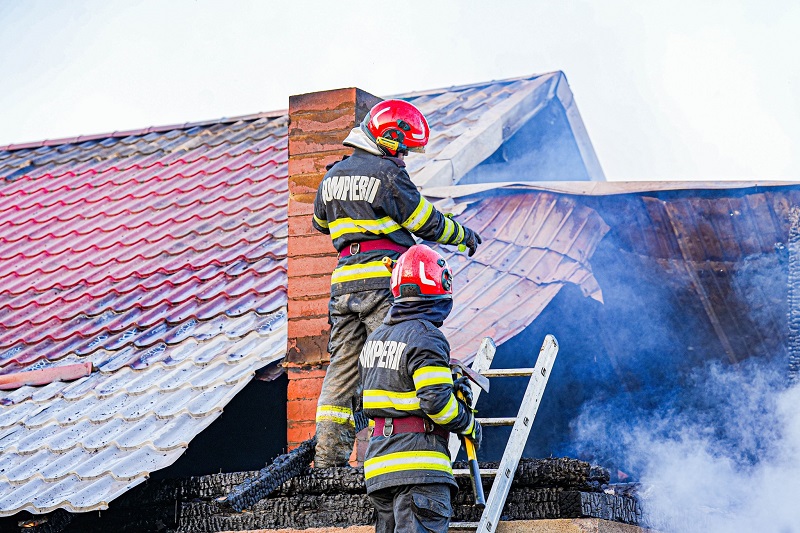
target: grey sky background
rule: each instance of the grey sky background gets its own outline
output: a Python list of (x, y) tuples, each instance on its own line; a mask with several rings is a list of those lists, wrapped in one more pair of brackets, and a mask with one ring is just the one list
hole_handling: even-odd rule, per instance
[(210, 119), (285, 109), (291, 94), (355, 86), (380, 96), (563, 70), (566, 76), (608, 180), (800, 180), (800, 2), (763, 1), (499, 1), (305, 1), (281, 2), (230, 0), (58, 1), (0, 0), (0, 145)]

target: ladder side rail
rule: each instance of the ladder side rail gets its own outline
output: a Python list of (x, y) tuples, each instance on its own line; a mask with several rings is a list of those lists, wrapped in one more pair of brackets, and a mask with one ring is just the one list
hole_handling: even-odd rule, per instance
[(495, 533), (510, 488), (539, 406), (556, 357), (558, 350), (558, 344), (554, 336), (547, 335), (541, 348), (538, 358), (521, 403), (519, 414), (508, 441), (477, 529), (478, 533)]
[[(482, 373), (490, 368), (496, 351), (496, 345), (491, 337), (485, 337), (482, 341), (471, 366), (472, 369), (479, 373)], [(460, 438), (455, 433), (451, 433), (450, 436), (448, 446), (451, 462), (455, 461), (456, 457), (461, 446)], [(482, 389), (474, 383), (470, 382), (473, 394), (474, 404), (476, 404)]]

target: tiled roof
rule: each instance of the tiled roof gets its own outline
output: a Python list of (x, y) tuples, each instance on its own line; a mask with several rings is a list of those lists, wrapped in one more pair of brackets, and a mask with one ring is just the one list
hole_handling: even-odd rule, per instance
[(209, 124), (201, 126), (0, 151), (0, 374), (92, 361), (93, 374), (78, 381), (0, 391), (0, 514), (7, 515), (23, 510), (39, 513), (62, 507), (73, 512), (103, 508), (117, 495), (145, 480), (149, 472), (168, 466), (182, 454), (191, 439), (210, 424), (259, 368), (286, 355), (287, 117), (279, 116)]
[[(145, 479), (149, 472), (169, 466), (251, 378), (253, 371), (283, 357), (286, 350), (287, 114), (279, 113), (0, 147), (0, 374), (92, 361), (94, 373), (76, 381), (0, 392), (0, 517), (24, 510), (39, 514), (60, 507), (74, 512), (105, 508), (112, 499)], [(491, 197), (479, 206), (471, 206), (460, 217), (483, 233), (487, 241), (473, 261), (460, 254), (452, 259), (465, 286), (448, 327), (453, 336), (456, 356), (475, 350), (471, 329), (455, 327), (470, 322), (482, 286), (491, 286), (506, 311), (485, 315), (503, 326), (494, 333), (500, 343), (528, 324), (566, 281), (576, 283), (598, 298), (596, 283), (584, 262), (605, 230), (592, 215), (555, 196), (540, 201), (522, 194), (514, 204)], [(408, 158), (411, 177), (435, 184), (452, 184), (491, 154), (549, 100), (572, 101), (563, 73), (550, 74), (404, 95), (429, 116), (433, 137), (425, 155)], [(532, 235), (518, 225), (517, 218), (540, 220), (544, 214), (546, 231)], [(543, 295), (535, 305), (524, 303), (531, 294)]]

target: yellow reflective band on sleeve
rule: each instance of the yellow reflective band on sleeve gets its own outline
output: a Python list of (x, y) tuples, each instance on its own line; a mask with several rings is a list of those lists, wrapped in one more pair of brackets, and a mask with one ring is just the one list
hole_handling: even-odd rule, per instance
[(406, 451), (393, 453), (371, 458), (364, 462), (364, 475), (367, 480), (385, 474), (414, 470), (438, 471), (453, 474), (449, 456), (441, 452), (429, 451)]
[(331, 278), (331, 284), (358, 280), (385, 277), (390, 277), (391, 273), (381, 261), (373, 261), (360, 264), (350, 265), (346, 265), (339, 267), (333, 271)]
[(457, 235), (453, 242), (453, 244), (461, 244), (464, 238), (464, 229), (462, 225), (457, 223), (455, 223), (457, 226), (458, 230)]
[(452, 375), (449, 367), (428, 366), (417, 369), (413, 374), (413, 378), (416, 390), (426, 386), (443, 384), (444, 385), (453, 385)]
[(463, 431), (460, 433), (463, 435), (469, 435), (473, 432), (475, 423), (474, 415), (471, 415), (470, 423), (467, 428)]
[(371, 389), (363, 391), (363, 409), (394, 409), (400, 411), (413, 411), (419, 409), (419, 400), (416, 395), (416, 391), (404, 392), (396, 392), (392, 391)]
[(402, 228), (399, 224), (390, 217), (386, 216), (376, 220), (356, 220), (349, 218), (339, 218), (329, 223), (331, 239), (335, 239), (346, 234), (359, 233), (388, 234)]
[(313, 215), (313, 219), (320, 227), (328, 229), (329, 225), (327, 221), (328, 220), (321, 219), (315, 215)]
[(453, 234), (456, 226), (456, 223), (448, 217), (445, 217), (445, 225), (443, 233), (437, 241), (441, 243), (446, 244)]
[(454, 395), (451, 392), (450, 398), (447, 404), (440, 412), (433, 414), (429, 414), (430, 418), (436, 423), (441, 425), (446, 424), (453, 420), (458, 415), (459, 409), (458, 403)]
[(316, 416), (316, 422), (326, 421), (355, 427), (352, 409), (344, 407), (329, 405), (321, 405), (317, 407)]
[(412, 232), (419, 230), (429, 219), (433, 211), (433, 205), (421, 196), (418, 205), (414, 211), (401, 225)]

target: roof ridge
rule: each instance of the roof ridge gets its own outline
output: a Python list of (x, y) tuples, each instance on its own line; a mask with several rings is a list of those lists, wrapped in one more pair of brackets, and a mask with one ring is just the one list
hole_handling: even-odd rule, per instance
[(160, 133), (175, 130), (183, 130), (220, 124), (228, 124), (243, 121), (253, 121), (265, 118), (273, 119), (288, 115), (288, 110), (280, 110), (208, 120), (166, 125), (103, 133), (84, 135), (23, 143), (0, 146), (0, 151), (11, 151), (64, 145), (109, 138), (121, 138), (138, 135), (145, 135), (151, 133)]
[[(182, 130), (218, 124), (223, 124), (267, 118), (279, 118), (289, 113), (287, 109), (216, 119), (150, 127), (127, 130), (52, 139), (16, 144), (0, 145), (0, 151), (11, 151), (86, 142), (86, 141), (113, 138), (118, 138), (177, 130)], [(406, 92), (387, 96), (388, 97), (411, 98), (451, 91), (457, 91), (499, 83), (510, 83), (522, 80), (531, 80), (544, 76), (560, 73), (561, 71), (548, 72), (496, 80), (491, 80), (463, 85), (444, 87), (436, 89)]]
[(497, 80), (492, 80), (481, 82), (455, 86), (443, 87), (435, 89), (399, 93), (388, 97), (400, 98), (405, 99), (438, 94), (446, 92), (460, 91), (472, 88), (480, 87), (503, 83), (512, 83), (518, 81), (526, 80), (530, 81), (538, 78), (563, 73), (561, 70), (548, 72)]

